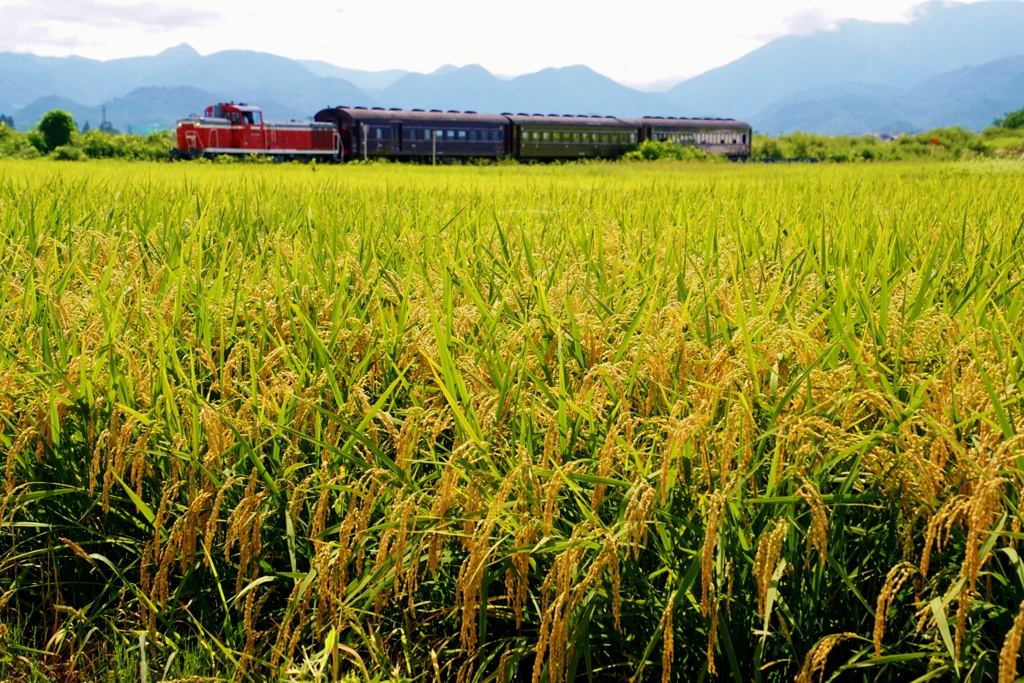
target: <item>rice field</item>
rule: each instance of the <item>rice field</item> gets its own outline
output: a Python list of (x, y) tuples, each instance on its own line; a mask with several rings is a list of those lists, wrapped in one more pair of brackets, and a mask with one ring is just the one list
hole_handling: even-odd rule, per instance
[(1024, 164), (1011, 162), (791, 166), (595, 164), (539, 167), (283, 166), (0, 162), (0, 424), (4, 488), (0, 495), (0, 681), (451, 681), (455, 682), (1015, 680), (1024, 621), (1024, 564), (1021, 560), (1024, 409)]

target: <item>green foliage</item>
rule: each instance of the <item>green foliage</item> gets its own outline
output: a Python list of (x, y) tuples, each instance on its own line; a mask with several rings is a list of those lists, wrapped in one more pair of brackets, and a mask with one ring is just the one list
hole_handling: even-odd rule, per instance
[(1013, 146), (1002, 146), (1002, 141), (986, 134), (978, 135), (961, 128), (938, 129), (914, 135), (903, 135), (893, 140), (881, 140), (871, 136), (843, 136), (833, 137), (799, 132), (774, 138), (754, 135), (751, 158), (757, 160), (779, 161), (795, 159), (843, 163), (849, 162), (917, 160), (930, 160), (945, 161), (988, 156), (1001, 156), (1013, 150)]
[(1022, 109), (1007, 113), (1002, 119), (996, 119), (994, 123), (995, 126), (1008, 129), (1017, 129), (1024, 128), (1024, 107)]
[(151, 133), (143, 137), (136, 135), (112, 135), (98, 129), (93, 129), (82, 135), (80, 145), (88, 157), (94, 159), (118, 159), (162, 161), (167, 159), (169, 150), (173, 147), (173, 140), (171, 134), (166, 132)]
[(51, 153), (53, 159), (61, 161), (85, 161), (88, 157), (81, 147), (69, 144), (58, 147)]
[(16, 130), (7, 126), (6, 124), (0, 123), (0, 158), (8, 157), (29, 158), (34, 158), (39, 156), (39, 151), (29, 142), (29, 136)]
[(36, 128), (42, 135), (45, 151), (52, 151), (59, 147), (67, 145), (72, 141), (72, 137), (77, 131), (73, 118), (68, 112), (61, 110), (52, 110), (43, 116)]
[(640, 143), (636, 149), (626, 153), (623, 159), (635, 161), (650, 161), (666, 159), (671, 160), (694, 161), (719, 161), (724, 160), (720, 156), (707, 153), (693, 146), (682, 146), (669, 141), (660, 141), (648, 140)]

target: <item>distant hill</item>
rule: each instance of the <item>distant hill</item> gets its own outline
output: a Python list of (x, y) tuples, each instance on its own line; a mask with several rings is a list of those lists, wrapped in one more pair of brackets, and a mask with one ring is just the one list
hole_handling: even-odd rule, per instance
[(768, 106), (810, 89), (847, 83), (911, 88), (924, 80), (958, 68), (982, 64), (1024, 53), (1024, 3), (1013, 0), (967, 4), (932, 2), (918, 7), (914, 21), (907, 23), (879, 23), (851, 20), (841, 22), (834, 30), (821, 30), (808, 35), (792, 35), (779, 38), (733, 62), (683, 82), (666, 93), (680, 108), (720, 116), (726, 115), (753, 118)]
[[(35, 124), (51, 104), (60, 100), (79, 122), (79, 115), (93, 119), (102, 103), (108, 104), (108, 118), (122, 131), (131, 125), (142, 126), (158, 121), (171, 126), (176, 119), (216, 101), (225, 100), (260, 102), (270, 117), (305, 119), (327, 104), (356, 100), (375, 101), (349, 82), (341, 79), (320, 77), (295, 60), (265, 53), (248, 51), (226, 51), (203, 56), (186, 44), (153, 56), (121, 59), (103, 62), (75, 57), (55, 58), (13, 53), (0, 53), (0, 112), (13, 112), (17, 127), (26, 128)], [(202, 106), (194, 104), (189, 93), (204, 92), (208, 98)]]
[(382, 105), (392, 107), (492, 112), (578, 114), (633, 116), (643, 114), (660, 95), (640, 92), (617, 83), (585, 66), (545, 69), (539, 72), (508, 79), (498, 78), (479, 65), (471, 65), (460, 68), (443, 69), (431, 74), (407, 74), (376, 95)]
[(880, 85), (844, 84), (813, 89), (791, 96), (769, 106), (751, 117), (760, 132), (775, 134), (800, 130), (832, 135), (867, 132), (902, 131), (912, 132), (941, 127), (960, 126), (978, 131), (990, 125), (998, 115), (1024, 107), (1024, 55), (997, 60), (978, 67), (966, 67), (934, 76), (906, 89)]
[(323, 61), (313, 60), (297, 60), (297, 62), (305, 67), (316, 76), (343, 79), (361, 89), (371, 91), (382, 90), (410, 72), (403, 70), (388, 70), (376, 72), (344, 68)]
[(496, 76), (480, 65), (445, 66), (427, 75), (396, 70), (367, 72), (318, 61), (298, 61), (262, 52), (232, 50), (204, 56), (185, 44), (152, 56), (105, 61), (0, 53), (0, 113), (12, 115), (18, 128), (32, 127), (50, 107), (68, 108), (79, 123), (98, 121), (99, 107), (104, 104), (115, 127), (166, 125), (217, 100), (247, 101), (262, 106), (268, 119), (307, 119), (321, 108), (340, 105), (556, 114), (713, 116), (741, 118), (760, 131), (775, 133), (800, 130), (830, 134), (915, 130), (956, 124), (979, 130), (1004, 113), (1024, 105), (1024, 1), (997, 0), (975, 3), (931, 2), (917, 7), (911, 21), (889, 24), (847, 20), (829, 30), (781, 37), (731, 63), (678, 84), (665, 92), (644, 92), (624, 86), (584, 66), (553, 68), (512, 78)]

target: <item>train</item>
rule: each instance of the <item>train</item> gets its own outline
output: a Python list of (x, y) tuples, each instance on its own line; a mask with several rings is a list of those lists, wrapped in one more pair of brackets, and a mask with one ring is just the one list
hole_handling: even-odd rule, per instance
[(750, 157), (752, 131), (750, 125), (733, 119), (666, 117), (621, 118), (609, 116), (510, 113), (482, 114), (472, 111), (411, 110), (339, 106), (322, 109), (308, 122), (267, 122), (258, 106), (232, 102), (207, 106), (202, 116), (193, 115), (177, 122), (177, 146), (171, 153), (173, 158), (192, 159), (201, 157), (265, 155), (277, 160), (312, 160), (334, 162), (377, 159), (407, 160), (428, 163), (455, 163), (473, 159), (511, 158), (522, 161), (551, 161), (585, 159), (616, 159), (646, 140), (665, 141), (740, 160)]

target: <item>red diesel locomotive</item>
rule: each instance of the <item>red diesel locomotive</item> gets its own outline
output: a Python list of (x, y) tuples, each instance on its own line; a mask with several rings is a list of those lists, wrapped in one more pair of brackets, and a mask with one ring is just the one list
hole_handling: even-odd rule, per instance
[(268, 155), (278, 160), (307, 159), (343, 161), (374, 158), (405, 159), (433, 163), (472, 158), (511, 158), (536, 161), (618, 157), (645, 140), (666, 141), (737, 159), (749, 157), (751, 145), (751, 126), (731, 119), (652, 117), (639, 119), (587, 116), (506, 114), (496, 115), (472, 113), (354, 107), (327, 108), (317, 113), (313, 122), (266, 123), (259, 108), (233, 103), (207, 107), (204, 114), (178, 121), (177, 148), (172, 154), (179, 158), (214, 157), (220, 155)]
[(326, 160), (338, 158), (339, 136), (336, 126), (330, 123), (306, 122), (265, 122), (260, 109), (244, 104), (227, 103), (210, 106), (206, 108), (203, 116), (195, 116), (180, 120), (177, 125), (177, 149), (172, 152), (174, 157), (188, 159), (221, 155), (244, 156), (252, 154), (269, 155), (279, 160), (294, 159), (313, 159)]

